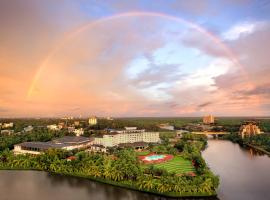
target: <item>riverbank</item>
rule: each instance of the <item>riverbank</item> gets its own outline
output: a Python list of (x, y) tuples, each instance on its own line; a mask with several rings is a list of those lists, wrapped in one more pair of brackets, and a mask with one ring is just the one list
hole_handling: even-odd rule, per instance
[(122, 182), (117, 181), (107, 180), (102, 178), (94, 177), (78, 173), (55, 172), (53, 172), (36, 169), (24, 168), (16, 167), (12, 168), (4, 167), (0, 167), (0, 170), (24, 171), (37, 171), (44, 172), (61, 176), (75, 177), (89, 180), (101, 183), (110, 185), (127, 189), (141, 192), (153, 195), (170, 198), (187, 199), (197, 199), (205, 198), (210, 200), (211, 199), (216, 199), (218, 194), (214, 193), (213, 194), (205, 193), (201, 192), (196, 194), (192, 193), (185, 193), (181, 194), (174, 192), (169, 192), (161, 193), (157, 191), (146, 190), (144, 189), (140, 189), (137, 187), (135, 185), (132, 181), (120, 181)]
[(267, 155), (270, 157), (270, 152), (269, 152), (262, 148), (251, 144), (246, 143), (248, 144), (244, 144), (244, 145), (254, 149)]

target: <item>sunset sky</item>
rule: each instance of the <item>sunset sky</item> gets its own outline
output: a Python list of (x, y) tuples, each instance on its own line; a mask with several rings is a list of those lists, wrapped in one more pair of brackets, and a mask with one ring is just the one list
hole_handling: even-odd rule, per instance
[(191, 0), (187, 1), (177, 0), (75, 0), (0, 0), (0, 117), (35, 117), (88, 116), (92, 115), (103, 116), (201, 116), (207, 114), (213, 114), (217, 116), (270, 116), (270, 0), (215, 0), (203, 1)]

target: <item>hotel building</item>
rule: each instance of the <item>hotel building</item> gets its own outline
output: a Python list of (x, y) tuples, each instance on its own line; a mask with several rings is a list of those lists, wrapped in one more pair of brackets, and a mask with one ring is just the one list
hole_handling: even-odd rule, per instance
[(208, 116), (204, 116), (203, 119), (203, 123), (206, 124), (213, 124), (215, 121), (215, 119), (213, 115), (206, 115)]
[(245, 124), (240, 127), (240, 129), (239, 134), (240, 134), (242, 138), (247, 137), (249, 137), (255, 135), (261, 134), (261, 131), (259, 127), (255, 124), (251, 122), (247, 123), (249, 124)]
[(140, 142), (151, 143), (156, 143), (160, 142), (159, 133), (160, 132), (145, 132), (145, 130), (139, 130), (138, 131), (136, 127), (126, 127), (125, 130), (121, 130), (108, 133), (99, 137), (95, 137), (94, 142), (94, 144), (99, 145), (101, 145), (107, 148), (108, 147), (112, 147), (117, 146), (121, 144), (134, 143)]

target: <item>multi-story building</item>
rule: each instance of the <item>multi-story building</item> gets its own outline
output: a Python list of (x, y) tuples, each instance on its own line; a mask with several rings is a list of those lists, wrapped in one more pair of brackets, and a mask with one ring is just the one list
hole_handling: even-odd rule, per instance
[(241, 125), (239, 133), (240, 134), (242, 138), (247, 137), (249, 137), (255, 135), (261, 134), (261, 130), (260, 129), (255, 123), (249, 122), (249, 123)]
[(215, 119), (213, 115), (206, 115), (208, 116), (204, 116), (203, 119), (203, 123), (206, 124), (213, 124), (215, 121)]
[(125, 130), (121, 130), (113, 132), (103, 135), (99, 137), (95, 137), (94, 142), (94, 144), (101, 145), (105, 147), (112, 147), (120, 145), (118, 144), (134, 143), (139, 142), (152, 143), (156, 143), (160, 142), (159, 133), (160, 132), (147, 132), (144, 130), (137, 130), (137, 128), (135, 127), (126, 127)]
[(89, 121), (89, 125), (96, 125), (97, 123), (97, 117), (95, 116), (91, 117), (90, 116), (88, 123)]
[(12, 128), (14, 124), (12, 123), (14, 122), (9, 122), (11, 123), (4, 123), (2, 124), (2, 128)]

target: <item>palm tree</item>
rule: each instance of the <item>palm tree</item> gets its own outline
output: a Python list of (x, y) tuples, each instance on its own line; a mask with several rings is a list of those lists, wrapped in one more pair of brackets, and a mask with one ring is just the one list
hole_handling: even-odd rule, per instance
[(152, 176), (146, 176), (146, 177), (144, 181), (144, 185), (147, 190), (152, 190), (153, 188), (154, 190), (155, 184), (154, 180)]
[(113, 167), (111, 172), (112, 174), (112, 179), (116, 181), (120, 181), (124, 179), (124, 175), (121, 170), (119, 170), (115, 167)]
[(102, 174), (100, 168), (97, 166), (93, 166), (91, 172), (91, 174), (95, 177), (101, 177)]
[(207, 178), (200, 186), (202, 190), (203, 191), (209, 193), (210, 193), (213, 187), (213, 184), (210, 178)]
[(104, 162), (104, 169), (103, 176), (108, 179), (112, 179), (112, 173), (111, 172), (112, 168), (112, 164), (110, 163), (112, 163), (111, 159), (108, 158), (108, 161), (107, 158)]

